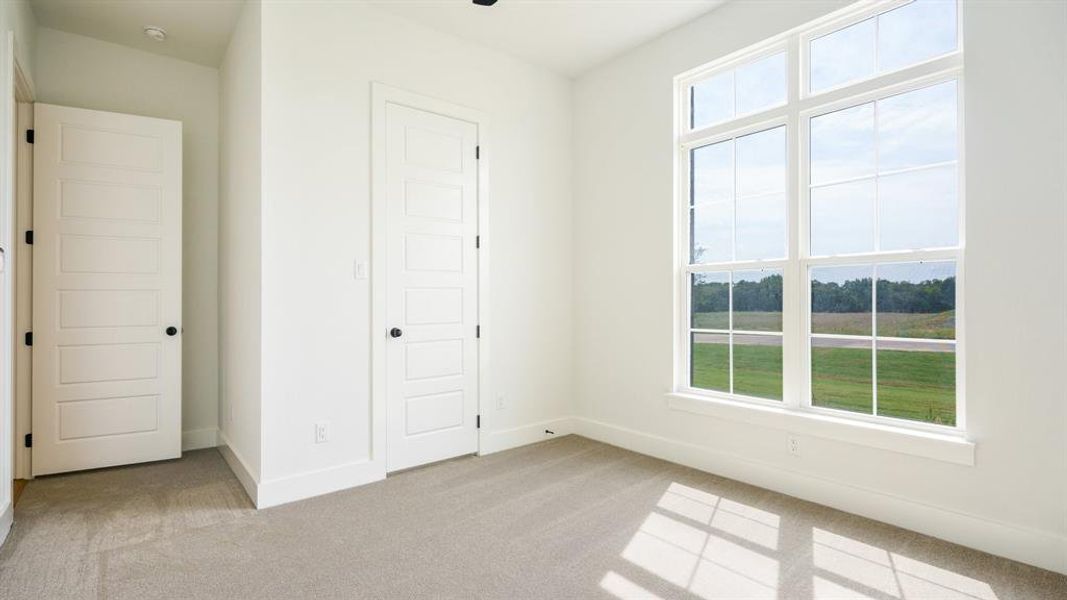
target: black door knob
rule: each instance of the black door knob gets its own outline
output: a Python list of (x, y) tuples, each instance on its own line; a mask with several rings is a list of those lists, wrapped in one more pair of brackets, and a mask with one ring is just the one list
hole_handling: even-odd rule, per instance
[(168, 336), (174, 336), (178, 333), (178, 329), (177, 328), (173, 326), (168, 326), (165, 331)]
[(389, 335), (394, 338), (398, 338), (402, 336), (403, 334), (402, 330), (398, 328), (395, 327), (390, 330)]

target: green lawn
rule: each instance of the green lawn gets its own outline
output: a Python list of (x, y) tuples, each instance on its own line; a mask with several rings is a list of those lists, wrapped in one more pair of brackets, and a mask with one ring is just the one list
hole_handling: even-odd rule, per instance
[[(782, 331), (782, 312), (737, 311), (735, 317), (734, 330), (765, 331)], [(729, 329), (728, 312), (711, 312), (707, 313), (694, 313), (692, 327), (699, 329), (717, 329), (724, 330)]]
[[(953, 310), (940, 313), (898, 313), (882, 312), (878, 313), (878, 335), (882, 337), (895, 337), (937, 339), (955, 339), (955, 315)], [(871, 335), (871, 313), (816, 313), (812, 315), (812, 330), (817, 333), (852, 335)]]
[[(756, 346), (736, 344), (734, 350), (734, 358), (736, 363), (735, 378), (735, 393), (765, 398), (782, 399), (782, 353), (780, 347), (768, 346)], [(693, 387), (729, 392), (729, 352), (727, 344), (711, 343), (694, 343), (692, 370)]]
[[(878, 390), (880, 415), (950, 425), (955, 425), (955, 355), (950, 352), (935, 352), (878, 350), (879, 376)], [(813, 405), (869, 413), (872, 403), (871, 351), (862, 349), (840, 348), (812, 348)], [(781, 348), (774, 346), (748, 346), (736, 345), (734, 351), (735, 363), (735, 393), (773, 399), (782, 399)], [(692, 366), (692, 385), (697, 388), (725, 391), (729, 388), (729, 356), (727, 344), (698, 343), (693, 345)]]
[[(953, 310), (940, 313), (893, 313), (883, 312), (878, 314), (878, 336), (935, 339), (955, 339), (954, 328), (955, 315)], [(871, 313), (814, 313), (812, 317), (813, 332), (820, 333), (850, 335), (871, 335)], [(782, 317), (781, 312), (737, 311), (734, 317), (734, 330), (769, 331), (781, 331)], [(693, 314), (692, 327), (699, 329), (716, 329), (725, 330), (729, 328), (728, 312), (708, 312)]]

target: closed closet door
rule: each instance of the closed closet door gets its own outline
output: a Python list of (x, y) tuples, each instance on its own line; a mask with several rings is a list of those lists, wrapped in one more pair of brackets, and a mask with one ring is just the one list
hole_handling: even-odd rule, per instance
[(173, 458), (181, 455), (181, 266), (182, 170), (181, 122), (42, 104), (35, 105), (33, 292), (33, 473), (37, 475)]
[(388, 336), (386, 357), (388, 410), (387, 470), (394, 471), (477, 451), (478, 348), (477, 343), (478, 289), (477, 233), (478, 197), (477, 124), (396, 104), (386, 105), (387, 136), (386, 164), (388, 197), (387, 286), (389, 331), (374, 333)]

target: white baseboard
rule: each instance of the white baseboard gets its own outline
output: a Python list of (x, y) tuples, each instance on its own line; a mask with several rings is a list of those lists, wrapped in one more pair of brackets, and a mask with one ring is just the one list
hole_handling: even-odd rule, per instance
[(5, 542), (8, 535), (13, 524), (13, 502), (8, 502), (0, 515), (0, 547)]
[(191, 430), (182, 432), (182, 452), (200, 449), (215, 447), (219, 445), (219, 430), (216, 428), (203, 428), (205, 429)]
[[(263, 509), (363, 485), (384, 479), (386, 475), (383, 465), (379, 462), (361, 461), (290, 476), (260, 481), (246, 474), (248, 470), (244, 463), (228, 444), (224, 435), (220, 433), (220, 450), (257, 507)], [(568, 416), (494, 432), (487, 432), (482, 435), (480, 454), (496, 452), (572, 433), (574, 429), (574, 420)], [(549, 435), (546, 430), (554, 432)]]
[(219, 444), (218, 449), (226, 462), (246, 492), (246, 493), (254, 505), (258, 506), (258, 478), (236, 450), (225, 434), (221, 429), (218, 433)]
[(361, 461), (295, 475), (263, 481), (258, 486), (256, 506), (261, 509), (330, 493), (378, 481), (385, 478), (385, 470), (381, 462)]
[(317, 496), (373, 482), (385, 478), (385, 473), (382, 465), (365, 461), (347, 464), (296, 475), (261, 481), (234, 447), (224, 432), (218, 431), (219, 451), (257, 509), (262, 509)]
[(1067, 537), (1048, 532), (997, 521), (842, 482), (800, 473), (761, 461), (754, 460), (694, 444), (674, 440), (585, 418), (574, 418), (574, 432), (585, 437), (672, 462), (733, 479), (887, 523), (993, 554), (1061, 573), (1067, 574)]
[(479, 455), (485, 455), (569, 434), (574, 432), (574, 420), (571, 416), (538, 422), (523, 426), (495, 431), (488, 431), (482, 434), (480, 441)]

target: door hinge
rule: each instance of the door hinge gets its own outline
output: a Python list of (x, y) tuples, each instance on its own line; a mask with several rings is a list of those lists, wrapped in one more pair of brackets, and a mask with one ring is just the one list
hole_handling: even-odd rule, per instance
[(479, 338), (480, 340), (480, 325), (477, 325), (476, 328), (476, 338)]
[(25, 136), (26, 142), (30, 144), (35, 144), (35, 134), (34, 129), (27, 129)]
[(24, 336), (24, 341), (26, 346), (32, 346), (33, 344), (33, 333), (32, 331), (30, 332), (26, 332)]
[(26, 230), (25, 233), (25, 243), (29, 245), (33, 245), (34, 241), (34, 234), (33, 230)]
[(27, 433), (24, 437), (24, 447), (28, 448), (32, 448), (32, 433)]
[(476, 160), (480, 159), (480, 146), (476, 146)]
[(476, 428), (479, 429), (480, 429), (480, 414), (476, 416)]
[(480, 247), (480, 235), (476, 236), (476, 249), (479, 249)]

